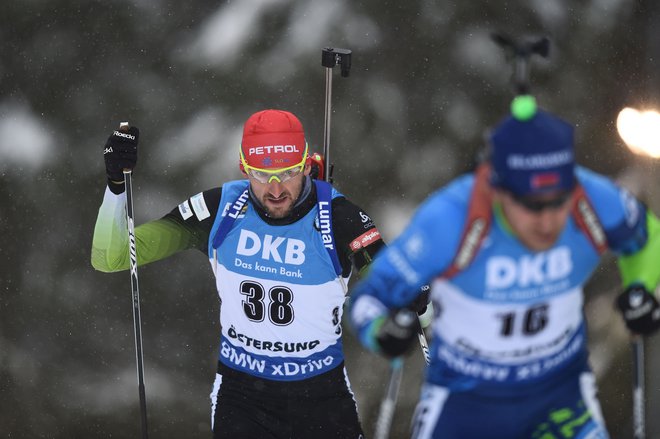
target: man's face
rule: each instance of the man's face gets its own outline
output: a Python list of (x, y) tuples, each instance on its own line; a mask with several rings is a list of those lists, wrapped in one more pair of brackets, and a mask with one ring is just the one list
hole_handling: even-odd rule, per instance
[(253, 194), (259, 201), (269, 216), (276, 219), (287, 217), (291, 212), (294, 205), (301, 193), (303, 185), (303, 181), (310, 172), (312, 166), (308, 164), (304, 167), (303, 172), (283, 182), (273, 179), (270, 182), (262, 183), (248, 174), (248, 176)]
[(571, 192), (545, 194), (536, 196), (530, 196), (522, 198), (514, 197), (511, 193), (495, 188), (495, 200), (500, 202), (504, 215), (516, 236), (525, 246), (534, 251), (540, 251), (547, 250), (555, 244), (565, 227), (571, 210), (573, 193)]

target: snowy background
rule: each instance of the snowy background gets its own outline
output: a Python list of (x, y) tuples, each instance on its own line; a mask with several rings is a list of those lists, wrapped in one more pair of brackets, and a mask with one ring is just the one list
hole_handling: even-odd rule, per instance
[[(573, 122), (577, 128), (577, 150), (580, 161), (595, 170), (624, 180), (660, 213), (656, 163), (633, 157), (617, 135), (615, 117), (626, 104), (640, 107), (658, 104), (660, 81), (660, 6), (652, 0), (496, 0), (454, 1), (407, 0), (238, 0), (234, 1), (114, 0), (7, 0), (0, 15), (0, 405), (0, 438), (123, 438), (140, 436), (129, 275), (96, 273), (89, 264), (92, 232), (105, 181), (101, 147), (118, 122), (128, 120), (141, 129), (140, 155), (134, 181), (137, 223), (159, 217), (189, 196), (239, 176), (237, 151), (243, 121), (253, 112), (267, 108), (284, 108), (300, 116), (312, 148), (322, 151), (325, 70), (320, 63), (322, 47), (351, 48), (353, 65), (349, 79), (334, 75), (331, 143), (336, 186), (372, 215), (389, 241), (404, 227), (413, 210), (431, 191), (471, 168), (486, 130), (506, 114), (511, 95), (511, 64), (489, 36), (496, 29), (523, 36), (549, 36), (553, 44), (550, 58), (533, 62), (532, 89), (542, 106)], [(189, 252), (140, 269), (146, 389), (151, 438), (209, 438), (209, 398), (217, 354), (217, 297), (205, 254)], [(599, 378), (602, 404), (613, 438), (629, 437), (631, 406), (630, 356), (627, 336), (611, 305), (619, 287), (613, 259), (607, 258), (588, 287), (587, 314), (592, 334), (592, 362)], [(360, 349), (347, 331), (347, 363), (366, 432), (370, 434), (389, 377), (387, 362)], [(423, 366), (420, 353), (414, 352), (407, 363), (392, 436), (404, 437), (419, 389)], [(658, 406), (659, 379), (648, 373), (649, 412)], [(648, 417), (650, 436), (660, 437), (660, 417)], [(649, 372), (660, 366), (650, 342)]]

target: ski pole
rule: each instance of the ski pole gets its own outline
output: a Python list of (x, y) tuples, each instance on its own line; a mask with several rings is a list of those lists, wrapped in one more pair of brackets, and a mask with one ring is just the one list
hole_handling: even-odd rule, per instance
[(389, 436), (391, 425), (393, 418), (403, 373), (403, 358), (395, 358), (391, 363), (391, 372), (385, 399), (381, 403), (374, 433), (374, 439), (387, 439)]
[(327, 47), (322, 50), (322, 66), (326, 68), (325, 77), (325, 108), (324, 123), (323, 146), (323, 156), (326, 164), (325, 181), (332, 183), (332, 176), (333, 166), (330, 162), (330, 135), (331, 113), (332, 83), (332, 70), (337, 65), (341, 65), (341, 77), (348, 77), (351, 66), (351, 50)]
[(417, 327), (418, 337), (420, 345), (425, 362), (427, 366), (430, 364), (430, 352), (427, 340), (421, 324), (418, 318), (418, 323)]
[[(141, 423), (142, 439), (148, 439), (146, 400), (144, 377), (141, 324), (139, 290), (137, 267), (137, 257), (134, 224), (133, 198), (132, 195), (132, 169), (124, 169), (125, 189), (127, 201), (127, 220), (128, 226), (129, 248), (130, 271), (132, 295), (134, 328), (136, 353), (136, 359), (139, 399), (141, 418)], [(119, 130), (126, 132), (129, 128), (129, 122), (121, 122)]]
[(645, 403), (644, 388), (645, 384), (644, 369), (644, 339), (640, 336), (635, 336), (632, 341), (633, 361), (633, 439), (645, 439), (646, 435), (645, 428)]
[[(400, 357), (391, 361), (391, 372), (385, 399), (381, 403), (376, 423), (374, 439), (388, 439), (394, 412), (396, 407), (400, 385), (403, 373), (403, 361)], [(417, 319), (417, 327), (418, 337), (425, 364), (428, 366), (430, 362), (430, 354), (428, 344), (419, 319)]]
[[(421, 317), (419, 314), (416, 322), (418, 337), (420, 345), (425, 362), (427, 366), (430, 364), (430, 352), (427, 340), (422, 325), (421, 321)], [(421, 286), (424, 293), (429, 292), (430, 295), (430, 286), (428, 285)], [(429, 302), (426, 306), (432, 306), (429, 296)]]

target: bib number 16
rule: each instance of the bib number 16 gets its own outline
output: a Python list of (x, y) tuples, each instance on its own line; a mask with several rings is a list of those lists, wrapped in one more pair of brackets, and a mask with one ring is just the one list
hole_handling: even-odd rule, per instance
[(527, 309), (522, 312), (514, 312), (502, 313), (497, 315), (501, 322), (500, 335), (506, 337), (510, 336), (519, 331), (522, 335), (529, 336), (537, 334), (547, 326), (548, 320), (548, 304), (539, 304)]

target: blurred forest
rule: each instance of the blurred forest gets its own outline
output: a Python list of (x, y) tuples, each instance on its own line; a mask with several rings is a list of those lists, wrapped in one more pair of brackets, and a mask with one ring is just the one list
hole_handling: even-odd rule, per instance
[[(117, 438), (140, 437), (130, 282), (128, 273), (104, 274), (94, 271), (89, 262), (93, 228), (105, 185), (102, 146), (119, 121), (128, 120), (141, 129), (140, 155), (133, 182), (137, 223), (162, 216), (187, 197), (240, 176), (237, 165), (242, 123), (253, 111), (280, 107), (298, 114), (304, 124), (311, 147), (322, 152), (325, 70), (321, 65), (321, 48), (328, 46), (353, 50), (351, 77), (334, 76), (331, 141), (336, 186), (371, 214), (389, 241), (404, 227), (415, 206), (434, 190), (472, 167), (486, 130), (506, 115), (512, 94), (510, 61), (489, 37), (497, 29), (518, 36), (547, 36), (552, 40), (551, 57), (533, 62), (532, 89), (541, 106), (576, 124), (578, 157), (582, 164), (613, 177), (621, 176), (659, 213), (657, 164), (633, 156), (617, 136), (615, 119), (622, 107), (658, 105), (660, 78), (660, 7), (656, 0), (471, 0), (236, 0), (232, 1), (118, 0), (4, 0), (0, 18), (0, 350), (0, 438)], [(219, 328), (217, 295), (206, 255), (192, 251), (139, 269), (145, 376), (151, 438), (210, 438), (209, 396), (215, 369)], [(599, 380), (602, 407), (613, 438), (631, 437), (631, 361), (627, 335), (611, 304), (620, 287), (612, 257), (605, 260), (587, 289), (593, 365)], [(370, 435), (389, 375), (387, 362), (361, 349), (346, 329), (347, 365), (366, 433)], [(422, 356), (415, 351), (406, 362), (404, 380), (393, 428), (394, 438), (405, 438), (423, 374)], [(649, 372), (648, 437), (660, 437), (660, 419), (651, 416), (651, 407), (658, 408), (658, 384)], [(660, 364), (649, 342), (648, 371), (657, 370)]]

